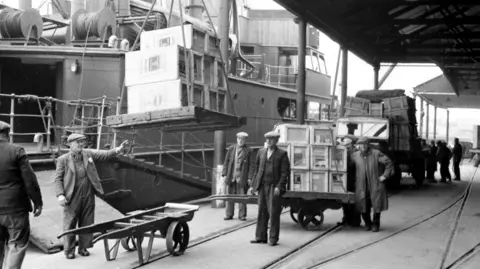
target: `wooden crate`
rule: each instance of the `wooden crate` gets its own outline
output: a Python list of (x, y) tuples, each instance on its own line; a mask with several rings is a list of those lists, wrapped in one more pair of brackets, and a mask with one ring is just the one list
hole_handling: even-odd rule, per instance
[[(176, 26), (163, 29), (148, 31), (142, 31), (140, 39), (140, 49), (141, 51), (171, 46), (176, 46), (178, 45), (183, 47), (184, 44), (183, 39), (182, 26)], [(203, 30), (191, 24), (184, 25), (184, 27), (186, 48), (194, 50), (194, 51), (219, 57), (220, 53), (220, 40), (209, 34)]]
[(411, 108), (415, 108), (415, 103), (414, 99), (407, 96), (403, 96), (399, 97), (389, 98), (383, 100), (385, 109), (386, 111), (390, 110), (403, 109)]
[(368, 110), (361, 110), (349, 108), (345, 108), (345, 116), (367, 116), (368, 114)]
[(357, 110), (368, 111), (369, 107), (370, 101), (366, 99), (347, 96), (345, 104), (345, 108), (353, 109)]
[(334, 172), (330, 172), (329, 175), (329, 188), (330, 192), (337, 193), (345, 193), (347, 188), (347, 173), (345, 172), (338, 172), (340, 173)]
[(384, 110), (383, 103), (370, 103), (369, 111), (369, 115), (376, 117), (383, 117), (384, 115)]
[(279, 143), (292, 143), (309, 144), (309, 139), (310, 127), (305, 125), (286, 124), (283, 124), (276, 126), (275, 131), (279, 133), (280, 134)]
[(310, 190), (314, 192), (329, 192), (329, 175), (328, 171), (310, 171), (310, 173), (309, 177), (311, 185)]
[(291, 144), (291, 168), (294, 169), (309, 169), (310, 167), (310, 162), (309, 158), (310, 152), (310, 145), (306, 144)]
[(416, 118), (415, 111), (410, 110), (412, 109), (405, 108), (405, 109), (385, 110), (385, 116), (394, 122), (399, 123), (409, 123), (416, 124)]
[(307, 170), (292, 169), (290, 179), (290, 190), (293, 191), (311, 191), (311, 187), (310, 178), (309, 179), (310, 172)]
[(315, 145), (332, 145), (333, 141), (333, 131), (330, 129), (325, 127), (321, 127), (311, 126), (310, 129), (310, 144)]
[(310, 166), (311, 170), (328, 170), (329, 168), (329, 148), (328, 146), (320, 145), (311, 145), (310, 158), (310, 162), (311, 162)]
[(348, 153), (346, 147), (341, 146), (337, 146), (333, 147), (334, 146), (330, 147), (329, 148), (330, 152), (329, 153), (329, 158), (330, 162), (329, 169), (333, 171), (337, 171), (342, 172), (347, 171), (347, 155)]
[[(174, 80), (143, 84), (127, 87), (127, 99), (128, 101), (127, 110), (129, 114), (134, 113), (138, 113), (158, 110), (163, 109), (172, 109), (192, 105), (204, 108), (206, 107), (206, 91), (203, 85), (194, 84), (192, 88), (193, 92), (188, 90), (186, 82), (180, 79), (178, 80)], [(191, 105), (188, 102), (190, 94)]]

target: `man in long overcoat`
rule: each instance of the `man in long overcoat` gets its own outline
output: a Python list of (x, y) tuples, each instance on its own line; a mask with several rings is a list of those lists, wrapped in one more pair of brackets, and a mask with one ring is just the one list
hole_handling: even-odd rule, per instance
[(447, 178), (451, 183), (451, 175), (449, 169), (450, 159), (452, 155), (450, 150), (444, 142), (438, 140), (437, 145), (438, 147), (437, 158), (440, 165), (441, 182), (443, 183), (447, 182)]
[(454, 139), (453, 158), (453, 168), (455, 176), (455, 180), (460, 181), (461, 179), (460, 168), (460, 164), (462, 160), (463, 156), (463, 150), (458, 138), (456, 138)]
[[(78, 227), (82, 227), (90, 225), (94, 223), (95, 198), (94, 195), (103, 195), (104, 193), (94, 161), (105, 161), (117, 155), (129, 141), (124, 141), (118, 148), (107, 151), (83, 150), (86, 143), (86, 137), (81, 134), (71, 134), (67, 140), (70, 146), (70, 152), (59, 157), (56, 164), (55, 183), (56, 196), (61, 206), (64, 207), (63, 220), (63, 225), (64, 231), (75, 229), (78, 222)], [(88, 248), (92, 248), (92, 244), (93, 234), (79, 235), (78, 252), (81, 256), (89, 256)], [(67, 259), (71, 259), (75, 258), (75, 235), (66, 235), (64, 238), (64, 251)]]
[(287, 180), (290, 172), (290, 162), (286, 151), (282, 150), (277, 147), (278, 140), (280, 135), (276, 132), (271, 131), (265, 134), (267, 144), (267, 148), (259, 149), (256, 158), (254, 180), (252, 186), (253, 191), (258, 193), (258, 219), (256, 229), (255, 240), (252, 240), (251, 243), (267, 243), (267, 231), (270, 218), (270, 224), (269, 245), (274, 246), (278, 244), (280, 227), (281, 201), (281, 197), (286, 191)]
[(26, 153), (24, 149), (16, 145), (9, 143), (9, 139), (10, 125), (0, 120), (0, 228), (0, 269), (20, 269), (26, 254), (29, 243), (30, 229), (29, 212), (33, 212), (35, 217), (40, 216), (42, 212), (43, 202), (40, 188), (35, 174), (30, 164)]
[(435, 146), (435, 141), (432, 140), (431, 142), (429, 151), (427, 157), (427, 176), (426, 178), (431, 182), (436, 183), (435, 177), (434, 175), (437, 170), (437, 153), (438, 149), (436, 145)]
[[(391, 160), (380, 151), (370, 147), (369, 142), (367, 138), (362, 137), (356, 142), (360, 150), (352, 154), (352, 160), (355, 164), (356, 176), (356, 186), (355, 197), (357, 209), (362, 215), (365, 225), (366, 231), (371, 230), (374, 232), (378, 232), (380, 225), (381, 212), (388, 210), (388, 199), (384, 181), (394, 175), (394, 166)], [(371, 218), (371, 209), (373, 209), (373, 224)], [(383, 167), (379, 165), (381, 163)]]
[[(227, 151), (223, 167), (222, 175), (225, 179), (225, 182), (228, 194), (246, 194), (251, 185), (251, 181), (253, 170), (253, 156), (252, 149), (246, 145), (246, 139), (248, 138), (248, 134), (244, 132), (237, 133), (237, 144), (229, 147)], [(225, 220), (229, 220), (233, 219), (235, 203), (231, 202), (226, 202), (226, 213)], [(245, 203), (239, 203), (239, 209), (238, 218), (243, 221), (246, 221), (247, 208)]]

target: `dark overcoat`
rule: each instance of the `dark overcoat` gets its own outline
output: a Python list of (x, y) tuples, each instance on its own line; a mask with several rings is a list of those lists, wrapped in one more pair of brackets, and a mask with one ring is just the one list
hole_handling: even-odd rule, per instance
[(392, 162), (388, 157), (378, 150), (374, 149), (369, 149), (364, 155), (361, 151), (357, 151), (352, 154), (352, 161), (355, 165), (356, 177), (356, 181), (355, 200), (358, 212), (365, 213), (367, 212), (366, 196), (367, 176), (368, 174), (368, 185), (373, 209), (374, 213), (379, 213), (388, 209), (388, 199), (385, 186), (379, 179), (382, 174), (387, 179), (394, 175), (394, 167)]
[[(56, 196), (64, 195), (68, 204), (71, 200), (75, 186), (76, 172), (74, 161), (70, 151), (57, 159), (55, 178), (55, 186)], [(104, 193), (98, 173), (94, 162), (99, 161), (105, 161), (117, 155), (116, 149), (106, 151), (100, 150), (101, 151), (93, 150), (82, 150), (83, 159), (87, 176), (97, 195), (103, 195)]]
[[(282, 150), (277, 147), (273, 153), (271, 157), (273, 161), (273, 184), (279, 189), (282, 194), (285, 193), (290, 171), (290, 162), (286, 151)], [(260, 186), (261, 181), (264, 173), (265, 165), (267, 158), (267, 148), (261, 148), (258, 152), (256, 158), (255, 165), (255, 169), (254, 180), (252, 184), (253, 191), (258, 191)]]
[(430, 146), (429, 152), (427, 158), (427, 169), (434, 171), (437, 171), (437, 154), (438, 148), (435, 146)]
[[(239, 184), (241, 187), (246, 188), (248, 187), (248, 180), (252, 180), (254, 164), (253, 165), (254, 157), (253, 150), (249, 147), (245, 145), (243, 149), (238, 157), (240, 162), (240, 175), (241, 173)], [(233, 181), (235, 162), (235, 157), (237, 145), (231, 145), (227, 150), (226, 156), (224, 162), (222, 174), (225, 178), (225, 184), (230, 185)]]

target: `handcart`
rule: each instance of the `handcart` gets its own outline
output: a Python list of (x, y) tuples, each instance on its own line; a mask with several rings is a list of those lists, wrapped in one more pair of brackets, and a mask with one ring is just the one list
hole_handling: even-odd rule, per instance
[[(138, 254), (139, 266), (148, 263), (151, 257), (153, 242), (154, 238), (162, 238), (166, 239), (167, 250), (171, 255), (176, 256), (183, 254), (187, 247), (189, 242), (189, 227), (187, 223), (193, 219), (194, 212), (199, 210), (199, 206), (173, 203), (167, 203), (165, 206), (143, 211), (121, 218), (84, 227), (71, 230), (61, 234), (58, 238), (71, 234), (77, 235), (84, 234), (94, 234), (93, 244), (103, 239), (106, 258), (109, 261), (114, 260), (117, 256), (120, 243), (124, 249), (128, 251), (132, 251), (137, 250)], [(149, 239), (148, 246), (145, 252), (143, 252), (142, 243), (145, 237)], [(117, 240), (111, 249), (108, 240)]]

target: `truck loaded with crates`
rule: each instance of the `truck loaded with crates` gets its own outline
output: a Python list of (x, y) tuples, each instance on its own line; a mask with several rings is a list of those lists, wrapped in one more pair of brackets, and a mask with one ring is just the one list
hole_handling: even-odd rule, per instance
[(418, 135), (415, 113), (416, 111), (414, 99), (406, 96), (403, 90), (368, 90), (364, 91), (359, 91), (355, 97), (347, 97), (345, 104), (345, 116), (338, 119), (336, 123), (336, 134), (339, 138), (349, 135), (358, 138), (362, 136), (369, 138), (374, 146), (392, 159), (395, 165), (395, 176), (391, 178), (387, 181), (387, 185), (393, 189), (398, 188), (402, 177), (402, 172), (410, 174), (415, 180), (417, 187), (421, 185), (425, 178), (425, 157), (422, 151), (421, 143), (421, 139)]

